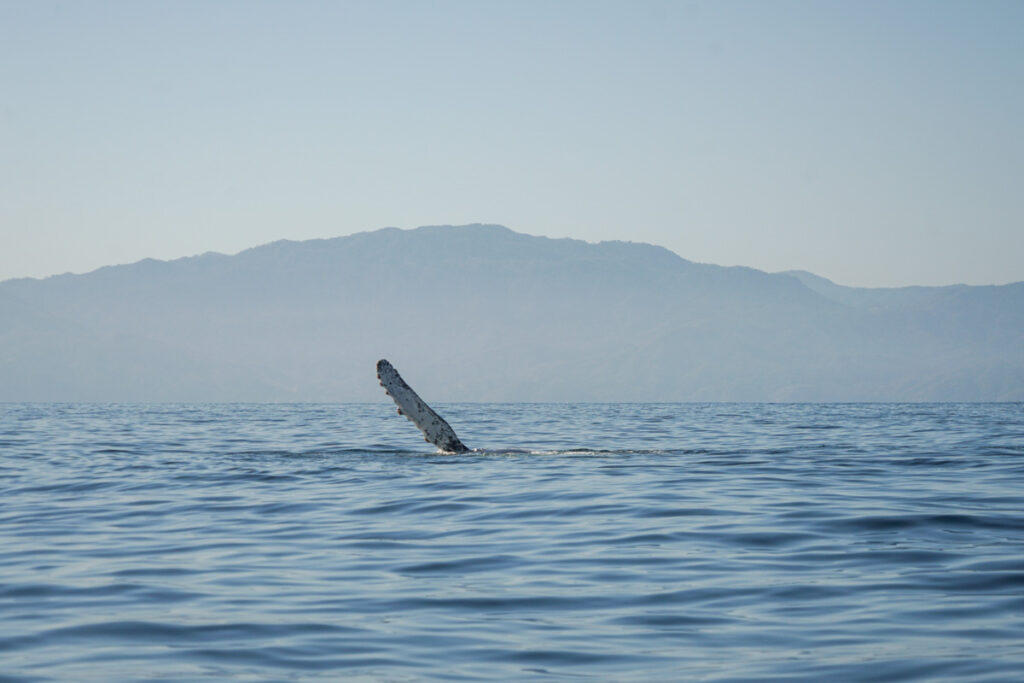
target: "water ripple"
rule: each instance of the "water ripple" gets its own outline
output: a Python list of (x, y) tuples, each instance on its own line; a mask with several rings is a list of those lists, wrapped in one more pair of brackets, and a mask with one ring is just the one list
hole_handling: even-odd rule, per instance
[(441, 410), (476, 451), (455, 456), (434, 454), (387, 405), (2, 405), (0, 435), (0, 680), (505, 680), (539, 679), (646, 680), (1024, 680), (1024, 406), (1020, 405), (751, 405), (705, 404), (451, 405)]

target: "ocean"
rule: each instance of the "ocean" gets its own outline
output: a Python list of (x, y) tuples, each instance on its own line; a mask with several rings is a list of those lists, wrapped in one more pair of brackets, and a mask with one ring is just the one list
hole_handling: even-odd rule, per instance
[(410, 681), (437, 680), (757, 681), (1024, 681), (1024, 404), (435, 404), (474, 453), (439, 455), (389, 403), (374, 404), (0, 404), (0, 681)]

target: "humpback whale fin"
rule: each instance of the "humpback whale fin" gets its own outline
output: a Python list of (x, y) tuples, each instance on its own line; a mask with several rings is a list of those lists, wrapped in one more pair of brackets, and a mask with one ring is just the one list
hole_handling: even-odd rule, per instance
[(423, 432), (425, 440), (433, 444), (443, 451), (453, 453), (462, 453), (470, 451), (459, 439), (449, 424), (419, 397), (416, 393), (402, 378), (394, 367), (385, 358), (377, 362), (377, 375), (381, 385), (397, 405), (399, 414), (404, 415)]

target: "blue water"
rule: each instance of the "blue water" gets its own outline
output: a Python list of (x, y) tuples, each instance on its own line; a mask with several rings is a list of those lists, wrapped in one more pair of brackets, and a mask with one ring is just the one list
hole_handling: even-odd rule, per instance
[(476, 453), (439, 456), (389, 404), (362, 405), (0, 405), (0, 681), (217, 680), (759, 680), (1024, 680), (1024, 405), (461, 404), (438, 407)]

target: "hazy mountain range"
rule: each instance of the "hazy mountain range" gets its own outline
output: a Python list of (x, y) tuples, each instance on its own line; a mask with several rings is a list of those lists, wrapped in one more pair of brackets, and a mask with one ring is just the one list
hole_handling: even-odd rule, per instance
[(806, 272), (777, 273), (693, 263), (661, 247), (627, 242), (590, 243), (523, 235), (499, 226), (473, 225), (380, 230), (335, 239), (272, 243), (229, 256), (211, 253), (167, 262), (151, 260), (79, 274), (0, 282), (0, 401), (386, 401), (373, 373), (377, 358), (388, 357), (428, 401), (934, 401), (1024, 400), (1024, 284), (876, 289), (847, 288)]

